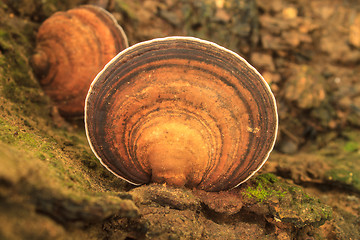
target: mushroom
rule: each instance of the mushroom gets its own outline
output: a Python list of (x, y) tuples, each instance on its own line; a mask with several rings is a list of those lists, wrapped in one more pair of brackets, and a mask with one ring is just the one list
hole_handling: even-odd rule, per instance
[(133, 184), (138, 185), (151, 182), (202, 189), (208, 191), (219, 191), (233, 188), (244, 182), (257, 172), (266, 161), (275, 143), (278, 125), (278, 119), (275, 99), (268, 85), (261, 75), (239, 55), (214, 43), (190, 37), (168, 37), (143, 42), (126, 49), (113, 58), (97, 76), (91, 84), (85, 103), (85, 125), (87, 137), (92, 150), (104, 166), (115, 175)]
[(118, 53), (128, 46), (127, 38), (122, 29), (117, 23), (114, 17), (107, 11), (99, 7), (89, 5), (85, 5), (63, 12), (58, 12), (54, 14), (41, 25), (38, 31), (36, 39), (37, 44), (34, 54), (31, 59), (31, 63), (34, 71), (38, 77), (40, 83), (46, 94), (48, 94), (58, 108), (61, 115), (68, 117), (83, 116), (85, 98), (90, 85), (95, 76), (105, 65), (110, 60)]

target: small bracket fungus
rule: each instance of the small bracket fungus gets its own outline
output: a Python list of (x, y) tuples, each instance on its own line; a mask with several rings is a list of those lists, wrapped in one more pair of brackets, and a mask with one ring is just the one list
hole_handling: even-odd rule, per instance
[(248, 179), (264, 164), (274, 146), (278, 125), (278, 118), (275, 100), (268, 85), (258, 72), (237, 54), (214, 43), (190, 37), (168, 37), (139, 43), (123, 51), (110, 61), (94, 80), (87, 95), (85, 107), (85, 127), (90, 146), (103, 165), (118, 177), (136, 185), (154, 182), (200, 189), (208, 191), (219, 191), (234, 188)]
[(111, 14), (102, 8), (90, 5), (84, 5), (65, 12), (57, 12), (45, 21), (39, 28), (36, 39), (37, 44), (34, 54), (31, 59), (32, 66), (44, 90), (50, 97), (58, 108), (60, 113), (66, 117), (83, 116), (85, 98), (90, 85), (95, 76), (105, 65), (109, 61), (117, 54), (128, 46), (127, 38), (122, 29)]

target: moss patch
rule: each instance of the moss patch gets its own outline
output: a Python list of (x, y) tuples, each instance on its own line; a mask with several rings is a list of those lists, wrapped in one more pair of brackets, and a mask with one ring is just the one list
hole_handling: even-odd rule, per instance
[(337, 169), (335, 168), (328, 171), (327, 171), (325, 175), (328, 181), (333, 182), (346, 186), (346, 187), (354, 190), (360, 192), (360, 173), (355, 171), (352, 171), (348, 169)]
[(274, 184), (278, 182), (278, 181), (277, 177), (273, 174), (269, 173), (268, 174), (264, 174), (259, 176), (255, 179), (255, 185), (247, 187), (244, 193), (243, 193), (245, 197), (250, 198), (250, 199), (255, 197), (256, 201), (262, 202), (268, 200), (268, 199), (273, 197), (278, 198), (282, 198), (286, 193), (286, 191), (278, 190), (274, 188)]
[(315, 198), (308, 195), (301, 187), (281, 181), (274, 175), (269, 173), (257, 176), (255, 179), (250, 181), (250, 185), (242, 192), (245, 201), (257, 206), (255, 211), (266, 212), (270, 212), (274, 219), (279, 224), (289, 224), (301, 228), (308, 225), (315, 226), (319, 226), (325, 223), (325, 221), (331, 219), (332, 213), (332, 209)]
[(326, 161), (330, 168), (331, 169), (324, 172), (324, 180), (328, 183), (332, 183), (338, 186), (344, 187), (352, 191), (360, 192), (360, 167), (359, 163), (360, 155), (360, 132), (356, 130), (347, 131), (345, 130), (342, 138), (336, 140), (328, 144), (328, 146), (320, 151), (318, 152), (322, 155), (326, 157)]
[(0, 91), (2, 96), (16, 104), (12, 106), (16, 112), (26, 116), (30, 115), (39, 116), (46, 118), (49, 116), (49, 100), (44, 94), (32, 73), (28, 60), (34, 46), (34, 33), (37, 27), (38, 26), (26, 20), (20, 19), (10, 14), (3, 12), (3, 9), (0, 9)]
[[(29, 153), (7, 145), (0, 143), (0, 204), (2, 207), (4, 199), (14, 207), (18, 204), (18, 207), (31, 212), (35, 210), (49, 216), (53, 219), (64, 224), (71, 222), (76, 222), (81, 224), (88, 223), (100, 222), (105, 219), (116, 214), (121, 217), (127, 217), (132, 218), (138, 216), (138, 210), (131, 200), (124, 200), (112, 194), (103, 193), (100, 197), (88, 191), (74, 191), (73, 189), (64, 187), (62, 180), (57, 176), (58, 168), (49, 168), (47, 163), (36, 158)], [(35, 219), (39, 218), (33, 212), (29, 217), (34, 215)]]
[(348, 141), (344, 146), (344, 150), (347, 152), (354, 152), (360, 149), (360, 146), (358, 142), (352, 141)]

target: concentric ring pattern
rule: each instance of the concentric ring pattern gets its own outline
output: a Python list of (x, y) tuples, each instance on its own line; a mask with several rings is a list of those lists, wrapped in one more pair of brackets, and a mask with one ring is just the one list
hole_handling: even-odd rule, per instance
[(32, 57), (32, 65), (37, 75), (44, 90), (51, 98), (60, 111), (65, 116), (83, 116), (85, 98), (90, 85), (98, 72), (117, 54), (128, 46), (127, 37), (112, 15), (102, 8), (90, 5), (85, 5), (63, 12), (57, 12), (45, 21), (40, 27), (37, 34), (37, 44), (34, 55)]
[(208, 191), (219, 191), (235, 187), (248, 179), (263, 165), (272, 149), (275, 141), (278, 121), (275, 99), (268, 86), (259, 73), (238, 55), (211, 42), (189, 37), (169, 37), (136, 44), (117, 55), (98, 75), (93, 82), (87, 97), (85, 111), (85, 122), (88, 139), (92, 149), (103, 165), (116, 175), (134, 184), (141, 184), (155, 182), (201, 189)]

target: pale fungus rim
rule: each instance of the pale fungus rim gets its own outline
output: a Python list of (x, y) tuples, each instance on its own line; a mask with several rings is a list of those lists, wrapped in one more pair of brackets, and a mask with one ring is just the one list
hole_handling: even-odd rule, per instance
[(113, 14), (112, 14), (108, 11), (100, 7), (94, 5), (86, 4), (87, 5), (82, 5), (78, 7), (81, 8), (92, 8), (97, 10), (100, 11), (105, 14), (112, 20), (114, 25), (120, 32), (125, 43), (125, 49), (129, 47), (129, 44), (127, 36), (125, 33), (125, 32), (121, 26), (117, 21)]
[(195, 37), (183, 36), (168, 36), (170, 37), (157, 38), (137, 43), (125, 49), (119, 53), (105, 65), (103, 69), (96, 76), (90, 86), (85, 100), (84, 116), (85, 130), (87, 139), (90, 147), (92, 151), (97, 158), (104, 167), (109, 171), (119, 178), (131, 184), (138, 186), (143, 184), (135, 183), (123, 177), (116, 173), (107, 166), (99, 156), (95, 150), (90, 138), (88, 129), (87, 120), (87, 103), (92, 91), (93, 86), (94, 86), (99, 78), (108, 67), (119, 58), (126, 54), (133, 49), (141, 46), (150, 44), (154, 42), (172, 41), (181, 40), (186, 40), (208, 45), (219, 49), (232, 55), (240, 60), (256, 74), (260, 77), (267, 89), (269, 94), (271, 97), (275, 112), (275, 123), (274, 138), (270, 148), (258, 168), (251, 173), (248, 177), (230, 189), (234, 189), (249, 179), (257, 172), (258, 172), (268, 159), (270, 155), (274, 148), (277, 137), (279, 121), (276, 100), (274, 95), (269, 85), (261, 74), (250, 64), (242, 57), (238, 54), (233, 51), (228, 49), (213, 42), (201, 39)]

